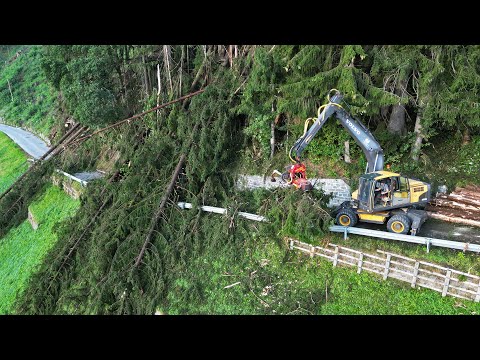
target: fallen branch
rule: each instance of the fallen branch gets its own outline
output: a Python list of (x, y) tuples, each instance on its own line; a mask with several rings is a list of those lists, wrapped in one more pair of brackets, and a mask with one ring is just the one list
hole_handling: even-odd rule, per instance
[(205, 90), (204, 88), (193, 93), (184, 96), (174, 100), (155, 107), (151, 109), (141, 113), (115, 123), (104, 128), (98, 130), (90, 134), (80, 138), (73, 142), (71, 144), (85, 140), (98, 134), (111, 129), (112, 128), (119, 126), (134, 119), (141, 117), (149, 113), (173, 104), (184, 100), (204, 92)]
[(64, 259), (59, 269), (61, 269), (70, 257), (70, 256), (91, 227), (103, 210), (104, 208), (113, 196), (114, 195), (110, 195), (102, 204), (100, 208), (97, 211), (89, 223), (85, 228), (82, 234), (81, 235), (73, 245), (70, 250), (69, 252)]
[(145, 241), (139, 254), (135, 262), (135, 268), (139, 265), (144, 255), (146, 248), (150, 241), (157, 223), (161, 216), (168, 199), (174, 188), (177, 179), (181, 171), (186, 159), (186, 155), (182, 154), (177, 165), (173, 174), (170, 182), (151, 221), (147, 235)]
[(235, 283), (234, 283), (230, 285), (224, 287), (224, 289), (227, 289), (237, 285), (241, 283), (242, 282), (237, 282)]

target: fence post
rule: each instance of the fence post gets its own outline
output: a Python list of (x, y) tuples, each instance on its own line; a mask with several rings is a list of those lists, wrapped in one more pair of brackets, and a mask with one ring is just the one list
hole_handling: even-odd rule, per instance
[(391, 254), (387, 254), (387, 257), (385, 265), (385, 269), (383, 277), (383, 280), (386, 280), (388, 276), (389, 268), (390, 266)]
[(335, 246), (335, 252), (333, 265), (334, 267), (336, 266), (338, 261), (339, 247), (337, 246)]
[(430, 247), (430, 239), (428, 239), (427, 242), (427, 253), (429, 253)]
[(347, 240), (348, 238), (347, 226), (346, 228), (345, 226), (344, 231), (344, 240)]
[(418, 274), (419, 268), (420, 263), (417, 260), (415, 263), (413, 277), (411, 284), (411, 286), (413, 289), (416, 285), (417, 278)]
[(360, 274), (362, 270), (363, 260), (364, 254), (362, 253), (360, 253), (360, 255), (358, 263), (358, 267), (357, 274)]
[(311, 245), (310, 253), (310, 257), (314, 258), (313, 257), (315, 253), (315, 246)]
[(451, 270), (447, 270), (446, 276), (442, 293), (442, 297), (445, 297), (447, 293), (451, 276)]
[(290, 250), (294, 250), (293, 249), (294, 240), (292, 239), (290, 239)]
[(477, 292), (477, 293), (474, 301), (477, 302), (479, 302), (480, 300), (480, 280), (478, 285)]

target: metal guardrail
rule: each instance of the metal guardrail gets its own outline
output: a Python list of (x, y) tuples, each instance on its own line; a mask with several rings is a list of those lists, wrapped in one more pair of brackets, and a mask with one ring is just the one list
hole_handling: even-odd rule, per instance
[[(238, 215), (247, 219), (255, 221), (263, 222), (267, 222), (267, 218), (259, 215), (243, 212), (238, 212)], [(201, 210), (208, 212), (211, 212), (219, 214), (227, 214), (227, 209), (223, 208), (208, 206), (200, 206)], [(177, 205), (182, 209), (190, 209), (193, 207), (191, 203), (181, 202), (177, 203)]]
[(72, 175), (58, 169), (56, 169), (56, 172), (61, 174), (79, 183), (84, 187), (86, 187), (88, 183), (89, 182), (87, 182), (76, 177)]
[[(399, 234), (382, 231), (373, 230), (354, 227), (347, 227), (335, 225), (329, 227), (329, 231), (343, 233), (346, 240), (348, 234), (352, 234), (372, 237), (399, 241), (413, 243), (427, 246), (427, 252), (429, 252), (431, 246), (435, 246), (459, 250), (466, 251), (471, 251), (480, 253), (480, 244), (474, 244), (462, 242), (424, 237)], [(266, 217), (254, 214), (243, 212), (238, 212), (238, 215), (247, 219), (255, 221), (264, 222), (268, 221)], [(226, 215), (227, 213), (227, 209), (223, 208), (208, 206), (199, 206), (203, 211)], [(192, 209), (192, 203), (179, 202), (176, 204), (182, 209)]]
[(433, 238), (416, 236), (399, 234), (381, 231), (352, 227), (347, 227), (335, 225), (329, 228), (330, 231), (335, 232), (344, 233), (344, 238), (346, 239), (348, 234), (352, 234), (386, 239), (419, 244), (427, 246), (427, 252), (429, 252), (431, 246), (435, 246), (465, 251), (467, 250), (479, 253), (480, 251), (480, 244), (474, 244)]

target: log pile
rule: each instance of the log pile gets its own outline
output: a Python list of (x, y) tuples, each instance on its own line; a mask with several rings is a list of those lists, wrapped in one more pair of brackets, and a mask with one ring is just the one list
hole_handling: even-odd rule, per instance
[(426, 208), (429, 217), (449, 222), (473, 226), (480, 227), (480, 186), (469, 185), (463, 188), (456, 188), (452, 193), (448, 194), (437, 193)]

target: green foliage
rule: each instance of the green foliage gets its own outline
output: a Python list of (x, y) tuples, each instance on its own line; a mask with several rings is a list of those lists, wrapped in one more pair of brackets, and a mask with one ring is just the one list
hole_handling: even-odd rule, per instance
[(10, 63), (0, 68), (0, 116), (4, 118), (3, 121), (11, 124), (28, 128), (35, 132), (44, 136), (48, 136), (54, 124), (55, 108), (57, 93), (47, 82), (41, 67), (42, 51), (42, 46), (25, 46), (17, 58)]
[(255, 56), (251, 71), (242, 96), (242, 100), (238, 110), (238, 114), (245, 114), (249, 120), (249, 124), (245, 129), (245, 134), (260, 144), (263, 158), (267, 158), (270, 152), (271, 124), (279, 113), (276, 109), (277, 87), (282, 81), (283, 75), (280, 61), (276, 58), (274, 53), (267, 52), (265, 48), (258, 48), (255, 52)]
[(17, 178), (21, 176), (28, 166), (25, 153), (6, 135), (0, 132), (0, 194), (4, 192), (8, 187), (14, 183)]
[(48, 181), (48, 176), (53, 172), (52, 163), (47, 162), (38, 166), (27, 174), (21, 182), (17, 181), (11, 191), (0, 200), (0, 209), (3, 209), (0, 213), (0, 243), (1, 241), (1, 237), (13, 227), (17, 226), (27, 218), (28, 207), (32, 199), (43, 190), (45, 185)]
[(56, 89), (62, 92), (68, 109), (75, 119), (86, 125), (95, 126), (106, 124), (118, 119), (123, 113), (120, 106), (119, 97), (114, 78), (116, 76), (117, 58), (111, 55), (115, 49), (111, 46), (95, 46), (74, 45), (70, 46), (45, 46), (42, 61), (42, 66), (49, 81), (54, 85)]
[(38, 268), (42, 262), (44, 257), (52, 247), (56, 240), (55, 229), (57, 223), (66, 219), (73, 215), (80, 203), (71, 199), (61, 190), (56, 187), (50, 186), (31, 206), (32, 213), (39, 224), (39, 228), (35, 231), (27, 220), (23, 221), (20, 225), (10, 230), (2, 239), (0, 243), (0, 314), (6, 314), (14, 312), (14, 305), (16, 300), (24, 291), (29, 278)]
[[(280, 110), (299, 117), (304, 118), (311, 116), (316, 113), (317, 108), (324, 103), (324, 98), (330, 89), (335, 88), (341, 91), (345, 96), (345, 101), (350, 104), (350, 110), (353, 115), (371, 115), (377, 113), (382, 106), (386, 106), (398, 102), (398, 97), (381, 89), (373, 83), (368, 73), (364, 72), (361, 66), (355, 66), (362, 63), (368, 55), (361, 46), (353, 45), (341, 46), (310, 47), (305, 45), (293, 58), (287, 70), (292, 72), (288, 77), (285, 85), (280, 88), (282, 95), (279, 104)], [(305, 68), (301, 66), (303, 55), (309, 60), (314, 53), (319, 61), (326, 56), (328, 60), (327, 63), (332, 65), (328, 68), (324, 68), (313, 74), (312, 69), (308, 68), (307, 77), (303, 72)]]
[(480, 136), (472, 136), (472, 141), (458, 149), (458, 156), (454, 164), (448, 168), (447, 173), (450, 174), (455, 175), (456, 178), (477, 178), (480, 172)]
[[(81, 205), (74, 217), (56, 228), (57, 239), (38, 270), (29, 280), (14, 311), (24, 314), (151, 314), (160, 309), (170, 314), (399, 314), (471, 313), (479, 311), (478, 304), (462, 302), (466, 307), (453, 307), (457, 299), (445, 298), (429, 290), (417, 290), (367, 274), (357, 275), (355, 269), (339, 269), (320, 259), (312, 259), (288, 250), (285, 238), (294, 237), (317, 245), (332, 239), (337, 243), (373, 251), (378, 248), (478, 271), (475, 258), (467, 254), (460, 257), (457, 252), (434, 249), (428, 254), (418, 245), (391, 243), (380, 240), (351, 238), (347, 240), (326, 234), (331, 218), (324, 209), (327, 198), (319, 192), (302, 193), (286, 189), (237, 192), (234, 187), (235, 169), (245, 149), (245, 138), (261, 144), (266, 152), (271, 120), (281, 113), (285, 117), (291, 143), (303, 132), (303, 119), (315, 115), (330, 88), (335, 87), (345, 93), (352, 114), (362, 115), (362, 121), (372, 127), (377, 126), (379, 110), (400, 100), (383, 87), (383, 77), (403, 64), (395, 61), (386, 65), (378, 65), (374, 77), (370, 71), (375, 63), (371, 46), (254, 46), (245, 59), (235, 59), (232, 69), (220, 65), (223, 61), (200, 46), (183, 47), (153, 46), (113, 47), (75, 46), (45, 48), (44, 67), (50, 82), (64, 93), (67, 109), (83, 123), (95, 126), (112, 121), (114, 114), (148, 108), (157, 100), (147, 85), (152, 63), (161, 65), (162, 92), (159, 99), (172, 98), (179, 91), (188, 89), (201, 64), (205, 61), (205, 72), (199, 83), (208, 83), (205, 92), (186, 103), (176, 105), (85, 143), (73, 152), (65, 153), (60, 161), (40, 169), (0, 203), (2, 210), (22, 199), (10, 215), (0, 214), (0, 235), (24, 221), (30, 200), (42, 187), (53, 166), (60, 164), (66, 169), (93, 168), (104, 148), (121, 153), (112, 169), (120, 173), (111, 183), (106, 179), (93, 182), (81, 199)], [(338, 160), (348, 135), (332, 120), (308, 149), (311, 159), (330, 165)], [(432, 87), (422, 102), (428, 101), (440, 83), (442, 58), (431, 57), (438, 50), (433, 47), (415, 47), (417, 59), (411, 65), (422, 91)], [(134, 264), (143, 246), (154, 215), (182, 153), (187, 154), (187, 160), (138, 267)], [(409, 152), (413, 137), (391, 139), (379, 131), (388, 155), (396, 166), (427, 166), (400, 160)], [(184, 74), (182, 86), (180, 74), (170, 80), (163, 55), (169, 53), (174, 64), (181, 64), (184, 50), (191, 60), (177, 73)], [(237, 216), (240, 210), (265, 215), (270, 223), (254, 223)], [(228, 208), (227, 215), (211, 214), (198, 210), (199, 204)], [(439, 121), (426, 121), (426, 132), (441, 129)], [(180, 210), (175, 204), (179, 201), (191, 202), (194, 209)], [(359, 148), (351, 146), (352, 157), (361, 157)], [(243, 94), (235, 93), (248, 75)], [(418, 106), (412, 101), (409, 109), (414, 116)], [(421, 102), (422, 109), (428, 113), (429, 105)]]

